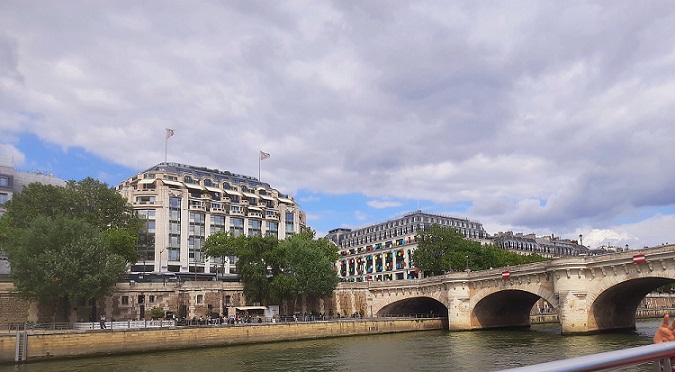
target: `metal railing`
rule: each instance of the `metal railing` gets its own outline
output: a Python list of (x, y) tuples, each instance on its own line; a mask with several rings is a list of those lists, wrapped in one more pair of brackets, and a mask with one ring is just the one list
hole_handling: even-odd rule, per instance
[(106, 321), (104, 329), (99, 322), (85, 322), (29, 323), (18, 323), (0, 324), (0, 334), (5, 333), (13, 334), (18, 331), (63, 331), (67, 330), (80, 331), (98, 330), (102, 329), (111, 330), (178, 327), (185, 326), (237, 326), (263, 324), (313, 322), (348, 322), (381, 320), (393, 318), (414, 318), (419, 319), (442, 318), (439, 314), (420, 313), (414, 314), (386, 314), (375, 317), (361, 316), (357, 313), (350, 316), (331, 316), (306, 314), (286, 315), (279, 315), (274, 318), (261, 316), (227, 318), (229, 317), (215, 318), (201, 318), (166, 320), (138, 320)]
[(655, 344), (601, 353), (574, 358), (509, 369), (501, 371), (518, 372), (564, 372), (601, 371), (638, 365), (653, 362), (653, 370), (661, 372), (671, 372), (670, 356), (675, 356), (675, 342), (664, 342), (666, 343)]

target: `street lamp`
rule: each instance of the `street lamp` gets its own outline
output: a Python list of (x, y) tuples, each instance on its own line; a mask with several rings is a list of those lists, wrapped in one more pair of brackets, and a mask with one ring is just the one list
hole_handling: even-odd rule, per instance
[(469, 257), (470, 256), (466, 255), (466, 272), (469, 272), (470, 271), (469, 266)]

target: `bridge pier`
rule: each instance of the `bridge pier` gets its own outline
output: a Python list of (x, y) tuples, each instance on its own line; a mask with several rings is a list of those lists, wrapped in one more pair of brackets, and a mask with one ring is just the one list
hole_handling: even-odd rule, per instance
[(448, 310), (448, 320), (449, 330), (453, 331), (462, 330), (472, 330), (471, 317), (472, 310), (470, 302), (470, 292), (468, 282), (464, 281), (460, 283), (447, 283), (447, 296), (448, 302), (447, 306)]
[(566, 290), (558, 292), (559, 300), (559, 317), (561, 325), (561, 333), (565, 335), (580, 334), (592, 332), (597, 330), (597, 326), (593, 320), (589, 317), (590, 310), (588, 307), (587, 292), (580, 290)]

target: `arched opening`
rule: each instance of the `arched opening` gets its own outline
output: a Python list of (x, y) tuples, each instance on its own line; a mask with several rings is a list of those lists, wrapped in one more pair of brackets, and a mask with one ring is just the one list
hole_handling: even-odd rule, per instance
[(377, 312), (377, 317), (396, 316), (424, 316), (447, 317), (448, 312), (447, 307), (440, 302), (432, 298), (426, 297), (416, 297), (398, 301), (385, 306)]
[(609, 288), (597, 296), (592, 306), (592, 313), (599, 331), (624, 330), (635, 330), (635, 317), (636, 311), (640, 303), (647, 294), (662, 286), (675, 282), (672, 278), (652, 278), (641, 278), (629, 280), (618, 284)]
[(531, 323), (530, 316), (534, 306), (542, 297), (530, 292), (519, 290), (503, 290), (487, 296), (479, 301), (474, 308), (471, 319), (472, 326), (485, 329), (504, 328), (516, 328), (529, 327)]

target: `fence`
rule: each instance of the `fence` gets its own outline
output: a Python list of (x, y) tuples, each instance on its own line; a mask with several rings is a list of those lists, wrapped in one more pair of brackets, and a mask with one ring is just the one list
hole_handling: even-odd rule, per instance
[(46, 331), (86, 330), (109, 329), (131, 329), (154, 328), (164, 328), (176, 326), (176, 320), (129, 320), (127, 321), (107, 321), (102, 324), (99, 322), (79, 322), (71, 323), (67, 322), (45, 323), (13, 323), (0, 325), (0, 333), (14, 333), (18, 331), (31, 331), (35, 332)]

